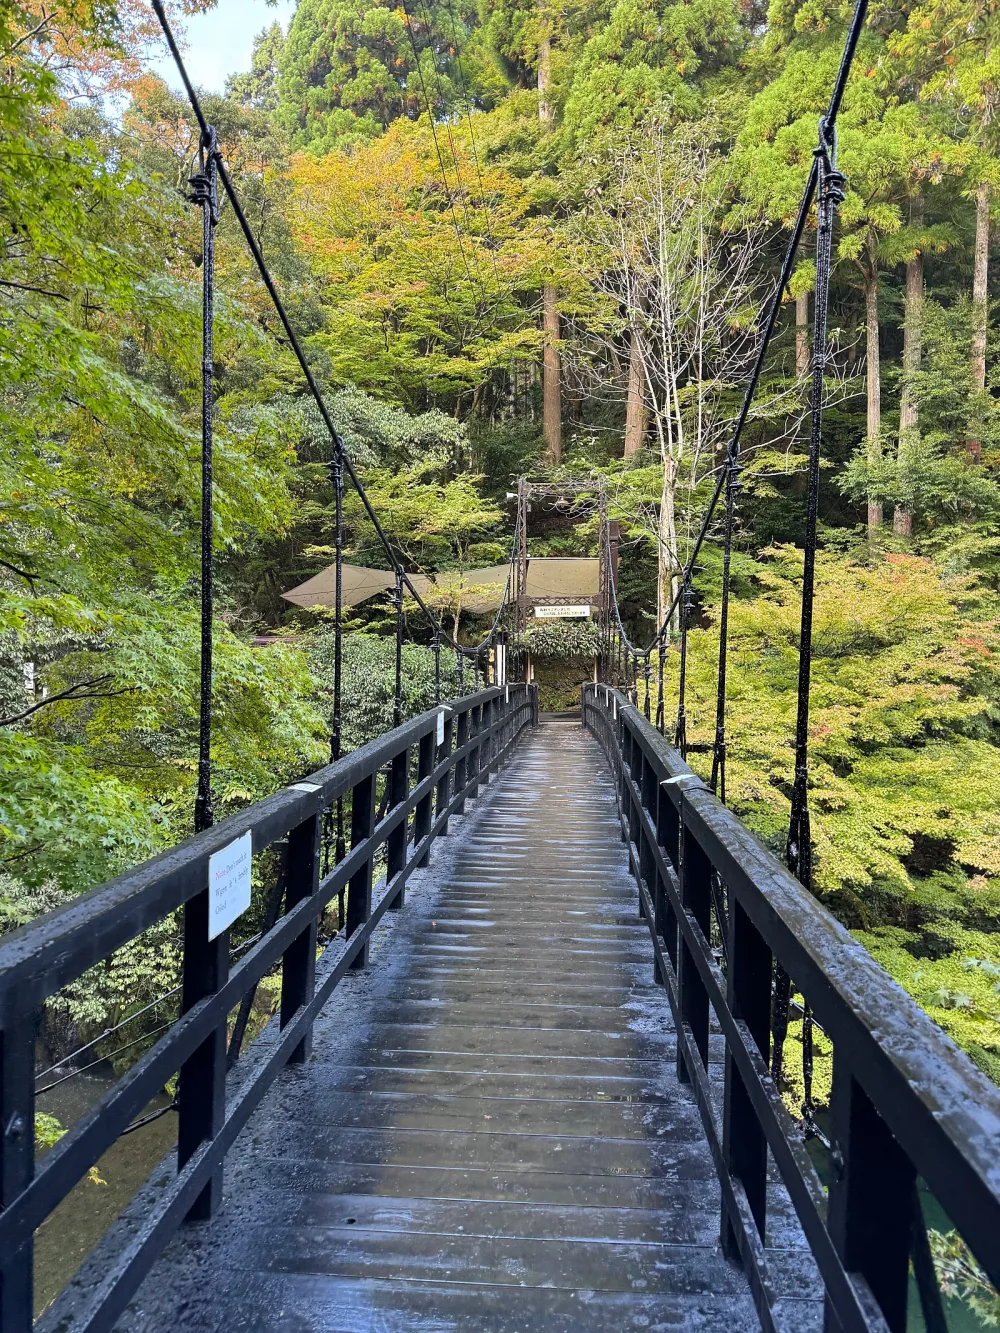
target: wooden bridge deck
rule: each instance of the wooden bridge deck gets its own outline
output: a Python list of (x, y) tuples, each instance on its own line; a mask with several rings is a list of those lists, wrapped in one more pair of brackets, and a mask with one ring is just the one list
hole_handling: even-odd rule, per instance
[(129, 1333), (165, 1333), (176, 1328), (211, 1333), (408, 1333), (454, 1329), (560, 1333), (613, 1329), (754, 1330), (758, 1325), (743, 1274), (724, 1260), (718, 1247), (719, 1190), (694, 1101), (675, 1078), (670, 1009), (652, 979), (650, 946), (618, 831), (611, 782), (595, 742), (577, 727), (552, 722), (524, 741), (506, 771), (435, 853), (436, 865), (416, 877), (404, 911), (373, 944), (371, 969), (346, 980), (317, 1024), (313, 1058), (281, 1079), (228, 1158), (225, 1206), (216, 1221), (181, 1232), (117, 1326)]

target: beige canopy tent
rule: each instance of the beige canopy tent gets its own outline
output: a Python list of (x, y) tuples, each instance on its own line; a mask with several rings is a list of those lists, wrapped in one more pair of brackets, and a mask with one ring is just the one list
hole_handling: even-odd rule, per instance
[[(502, 604), (510, 567), (503, 565), (460, 571), (447, 571), (432, 576), (416, 574), (407, 577), (422, 598), (434, 597), (435, 593), (445, 593), (450, 604), (460, 594), (462, 609), (474, 614), (489, 612)], [(344, 564), (342, 568), (343, 605), (350, 608), (395, 587), (395, 577), (392, 572)], [(303, 607), (334, 607), (336, 567), (330, 566), (302, 584), (283, 594), (284, 599)]]
[(600, 593), (600, 561), (596, 558), (547, 558), (529, 558), (525, 594), (528, 601), (555, 600), (563, 601), (577, 599), (581, 602), (597, 603)]
[[(409, 575), (409, 580), (420, 596), (438, 601), (436, 594), (444, 594), (450, 607), (460, 600), (462, 609), (472, 614), (483, 614), (497, 609), (502, 604), (510, 570), (508, 564), (458, 571), (444, 571), (432, 576), (420, 574)], [(599, 559), (595, 558), (542, 558), (529, 559), (524, 597), (528, 603), (572, 601), (597, 603), (600, 593)], [(395, 580), (393, 572), (343, 564), (343, 606), (352, 607), (394, 587)], [(303, 607), (334, 607), (335, 591), (335, 566), (331, 566), (283, 595), (284, 599)]]
[[(393, 572), (343, 564), (342, 569), (342, 602), (345, 607), (354, 606), (395, 587), (395, 576)], [(335, 589), (336, 567), (332, 565), (305, 582), (282, 595), (285, 600), (306, 608), (318, 606), (331, 607), (335, 606)]]

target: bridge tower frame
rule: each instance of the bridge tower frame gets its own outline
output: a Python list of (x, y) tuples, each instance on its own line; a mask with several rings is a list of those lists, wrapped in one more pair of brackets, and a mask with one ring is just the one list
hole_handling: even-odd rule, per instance
[(598, 549), (599, 567), (598, 624), (603, 644), (607, 635), (610, 616), (612, 583), (617, 589), (617, 561), (618, 523), (610, 520), (607, 486), (604, 478), (558, 482), (538, 481), (522, 475), (517, 484), (517, 523), (518, 541), (515, 555), (514, 596), (517, 633), (523, 633), (527, 626), (530, 609), (540, 599), (529, 599), (527, 592), (528, 570), (530, 559), (528, 547), (528, 526), (533, 500), (549, 501), (556, 505), (573, 497), (593, 495), (598, 515)]

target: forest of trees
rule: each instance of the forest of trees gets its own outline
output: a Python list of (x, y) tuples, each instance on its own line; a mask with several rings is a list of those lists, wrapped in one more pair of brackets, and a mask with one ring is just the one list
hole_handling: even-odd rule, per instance
[[(835, 0), (535, 0), (430, 0), (391, 9), (375, 0), (300, 0), (287, 33), (276, 23), (256, 38), (252, 68), (203, 100), (250, 218), (356, 466), (412, 570), (430, 573), (506, 560), (512, 531), (511, 481), (520, 475), (605, 479), (621, 534), (621, 602), (634, 636), (646, 643), (670, 599), (718, 471), (841, 52), (849, 7)], [(812, 728), (816, 891), (990, 1076), (1000, 1082), (1000, 387), (991, 269), (1000, 199), (1000, 14), (984, 0), (874, 0), (842, 108), (838, 159), (848, 183), (836, 230), (820, 526)], [(197, 752), (201, 222), (187, 197), (198, 137), (188, 104), (148, 69), (157, 29), (145, 0), (0, 0), (0, 930), (27, 920), (190, 833)], [(216, 545), (218, 562), (215, 801), (224, 816), (326, 759), (331, 697), (329, 619), (289, 608), (279, 595), (331, 562), (330, 444), (226, 206), (218, 230)], [(792, 775), (813, 272), (811, 222), (747, 434), (731, 617), (730, 804), (772, 848), (783, 848)], [(168, 988), (179, 967), (175, 933), (170, 926), (64, 998), (74, 1023), (102, 1023)], [(346, 668), (351, 744), (392, 722), (388, 609), (376, 601), (353, 616)], [(721, 557), (714, 532), (697, 569), (687, 723), (692, 740), (712, 738)], [(540, 532), (534, 554), (594, 554), (596, 526), (588, 517)], [(433, 685), (425, 634), (414, 624), (406, 706), (424, 708)], [(383, 565), (370, 524), (349, 500), (349, 559)], [(213, 4), (175, 0), (173, 18)], [(668, 719), (678, 669), (668, 654)]]

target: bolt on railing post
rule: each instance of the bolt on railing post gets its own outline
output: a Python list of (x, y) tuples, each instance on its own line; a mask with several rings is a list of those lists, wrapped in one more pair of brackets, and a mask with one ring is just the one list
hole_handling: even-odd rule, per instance
[[(224, 1124), (227, 1056), (227, 1025), (225, 1017), (182, 1065), (178, 1085), (178, 1169), (183, 1168), (203, 1142), (215, 1138)], [(222, 988), (229, 976), (230, 941), (228, 928), (214, 939), (209, 939), (209, 888), (204, 889), (186, 903), (183, 916), (183, 952), (182, 1013)], [(222, 1196), (222, 1170), (219, 1166), (186, 1215), (189, 1221), (209, 1220), (219, 1208)]]
[[(427, 794), (420, 799), (415, 810), (413, 832), (414, 847), (430, 835), (432, 825), (432, 813), (433, 791), (430, 787)], [(432, 730), (420, 739), (418, 749), (418, 783), (431, 777), (435, 764), (436, 732)], [(429, 844), (418, 862), (418, 867), (425, 867), (429, 864), (430, 850)]]
[[(30, 1185), (35, 1173), (34, 1127), (35, 1123), (35, 1015), (13, 1021), (0, 1031), (0, 1207), (7, 1208)], [(34, 1241), (32, 1237), (14, 1252), (0, 1256), (0, 1329), (7, 1333), (31, 1333), (34, 1315), (33, 1306)]]
[[(314, 815), (292, 830), (288, 839), (286, 885), (286, 912), (290, 911), (301, 901), (313, 896), (318, 890), (320, 877), (321, 827), (320, 815)], [(283, 955), (280, 1024), (283, 1029), (299, 1009), (310, 1002), (314, 994), (318, 920), (314, 916), (309, 925), (292, 943)], [(311, 1053), (312, 1035), (310, 1030), (289, 1056), (289, 1064), (305, 1063)]]
[[(347, 938), (368, 921), (371, 913), (373, 876), (373, 858), (370, 852), (362, 866), (350, 879), (348, 889), (346, 933)], [(375, 774), (371, 774), (356, 784), (352, 791), (351, 814), (351, 848), (357, 847), (371, 836), (375, 824), (376, 810)], [(351, 963), (351, 969), (359, 970), (368, 965), (370, 943), (366, 941), (363, 947)]]
[[(727, 1003), (735, 1018), (745, 1023), (766, 1067), (769, 1060), (772, 954), (736, 897), (732, 895), (728, 924), (727, 971)], [(751, 1101), (747, 1087), (727, 1043), (723, 1119), (723, 1156), (727, 1169), (743, 1186), (751, 1213), (763, 1243), (766, 1223), (767, 1141)], [(724, 1206), (721, 1230), (722, 1247), (728, 1259), (739, 1259), (739, 1250), (735, 1230)]]
[[(406, 800), (409, 792), (410, 759), (411, 755), (410, 747), (404, 747), (391, 761), (389, 797), (387, 813), (391, 813), (400, 804)], [(407, 842), (407, 820), (403, 819), (387, 838), (386, 888), (404, 868), (406, 862)], [(390, 910), (398, 910), (404, 905), (406, 889), (402, 886), (389, 904)]]

